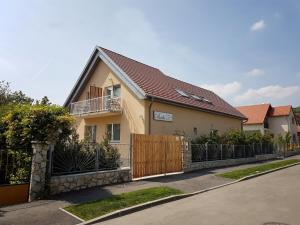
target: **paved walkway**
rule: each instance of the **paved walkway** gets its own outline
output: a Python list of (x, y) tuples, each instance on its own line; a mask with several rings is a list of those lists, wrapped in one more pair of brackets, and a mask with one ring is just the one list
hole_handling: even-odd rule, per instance
[(158, 224), (171, 225), (180, 225), (184, 224), (193, 225), (243, 225), (284, 224), (295, 225), (299, 224), (300, 218), (299, 210), (300, 200), (300, 181), (299, 177), (300, 171), (300, 165), (292, 167), (252, 179), (190, 197), (143, 210), (135, 213), (104, 222), (99, 224), (108, 225), (154, 225)]
[[(15, 205), (16, 206), (2, 207), (0, 210), (0, 224), (3, 225), (61, 225), (74, 225), (80, 221), (63, 212), (58, 209), (69, 205), (108, 197), (114, 194), (122, 193), (146, 188), (160, 186), (167, 186), (179, 189), (187, 193), (201, 190), (229, 182), (232, 180), (214, 176), (214, 174), (241, 168), (251, 167), (263, 163), (252, 163), (254, 164), (249, 164), (231, 167), (216, 169), (196, 171), (194, 172), (169, 176), (158, 177), (145, 180), (136, 181), (128, 183), (101, 187), (97, 187), (84, 190), (57, 195), (51, 199), (37, 201), (30, 203)], [(300, 158), (300, 156), (289, 157), (292, 158)]]

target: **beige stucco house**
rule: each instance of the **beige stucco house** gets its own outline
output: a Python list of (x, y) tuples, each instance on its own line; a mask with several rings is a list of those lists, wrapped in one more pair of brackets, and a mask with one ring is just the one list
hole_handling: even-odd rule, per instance
[(77, 130), (81, 139), (86, 138), (92, 141), (100, 141), (106, 132), (108, 131), (111, 143), (117, 143), (126, 144), (130, 143), (130, 133), (149, 134), (175, 134), (193, 137), (203, 134), (207, 134), (212, 130), (217, 130), (222, 133), (230, 129), (241, 129), (242, 125), (242, 121), (246, 119), (241, 113), (214, 93), (199, 87), (177, 80), (166, 75), (158, 69), (129, 58), (101, 47), (96, 47), (83, 71), (67, 99), (65, 105), (77, 119)]
[(254, 105), (237, 107), (238, 110), (249, 119), (243, 124), (243, 130), (247, 132), (260, 132), (263, 134), (267, 133), (274, 134), (275, 137), (280, 134), (283, 135), (288, 132), (290, 132), (292, 137), (292, 143), (299, 143), (299, 138), (297, 134), (297, 123), (296, 118), (291, 105), (274, 107), (270, 104), (260, 104), (258, 105)]

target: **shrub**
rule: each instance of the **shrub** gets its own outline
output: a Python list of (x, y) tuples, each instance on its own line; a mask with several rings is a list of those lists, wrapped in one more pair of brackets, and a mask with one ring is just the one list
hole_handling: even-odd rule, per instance
[(115, 169), (119, 167), (121, 163), (120, 162), (120, 154), (117, 148), (113, 146), (109, 143), (108, 135), (106, 134), (103, 138), (103, 139), (99, 146), (100, 146), (99, 157), (99, 168)]
[(0, 130), (2, 130), (0, 137), (1, 142), (4, 138), (7, 145), (12, 148), (21, 146), (26, 148), (31, 146), (31, 141), (50, 142), (58, 142), (62, 140), (67, 139), (71, 133), (73, 128), (74, 119), (68, 113), (65, 108), (59, 106), (51, 105), (20, 105), (12, 110), (2, 118), (2, 122), (0, 124)]

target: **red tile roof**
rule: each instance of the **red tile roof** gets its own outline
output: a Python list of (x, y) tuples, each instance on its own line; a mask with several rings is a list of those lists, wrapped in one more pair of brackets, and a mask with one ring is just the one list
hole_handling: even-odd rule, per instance
[[(236, 117), (244, 119), (245, 117), (236, 109), (213, 92), (199, 87), (176, 79), (168, 76), (163, 73), (158, 69), (144, 64), (119, 54), (104, 48), (100, 47), (102, 51), (104, 51), (112, 61), (116, 64), (128, 75), (131, 80), (135, 83), (145, 92), (147, 96), (156, 98), (167, 101), (201, 109), (215, 112), (225, 114)], [(212, 104), (197, 100), (191, 97), (185, 97), (179, 94), (176, 89), (182, 90), (188, 93), (203, 97), (209, 100)]]
[(243, 106), (237, 107), (238, 110), (248, 118), (248, 120), (245, 124), (263, 124), (266, 117), (271, 106), (270, 104), (260, 104), (258, 105)]
[(270, 116), (274, 117), (277, 116), (288, 116), (290, 113), (292, 109), (292, 106), (290, 105), (286, 105), (288, 106), (282, 106), (272, 107), (272, 109), (270, 113)]

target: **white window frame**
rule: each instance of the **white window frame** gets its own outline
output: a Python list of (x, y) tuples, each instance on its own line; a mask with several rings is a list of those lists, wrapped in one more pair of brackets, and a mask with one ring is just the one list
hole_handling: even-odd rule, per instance
[(89, 143), (95, 143), (97, 140), (97, 125), (85, 125), (84, 130), (84, 139), (86, 140), (86, 131), (87, 127), (91, 127), (92, 128), (91, 135), (91, 140), (87, 140)]
[[(112, 127), (110, 136), (109, 141), (111, 143), (120, 143), (121, 135), (121, 124), (119, 123), (110, 123), (108, 124), (107, 125), (107, 133), (108, 131), (108, 126), (111, 125), (111, 127)], [(120, 132), (120, 135), (119, 133), (120, 138), (119, 140), (115, 140), (113, 139), (114, 135), (114, 131), (115, 129), (114, 127), (115, 125), (119, 125), (120, 129), (119, 128)]]

